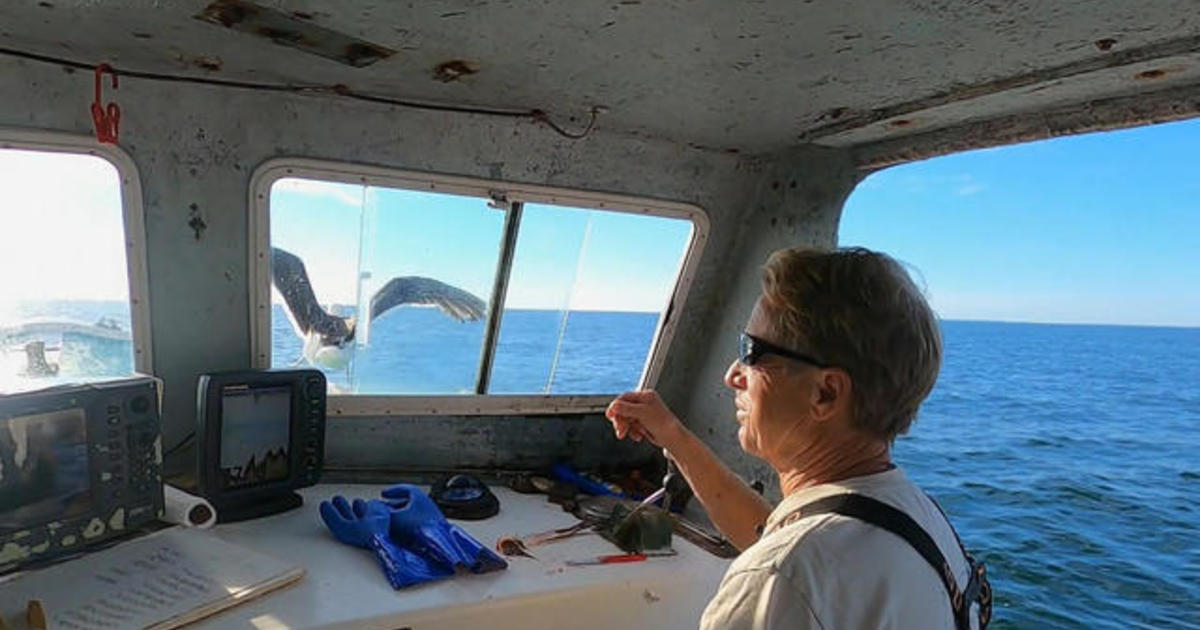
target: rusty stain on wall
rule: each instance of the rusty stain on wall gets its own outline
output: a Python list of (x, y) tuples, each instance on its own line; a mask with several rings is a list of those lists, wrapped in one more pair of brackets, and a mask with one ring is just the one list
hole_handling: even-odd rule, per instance
[(220, 71), (223, 64), (222, 60), (218, 57), (201, 56), (194, 59), (193, 64), (199, 68), (208, 71)]
[(258, 5), (246, 0), (215, 0), (194, 16), (198, 20), (266, 38), (275, 43), (334, 60), (357, 68), (369, 65), (394, 54), (394, 50), (318, 25), (310, 21), (315, 16), (310, 13), (285, 12)]
[(187, 224), (193, 231), (195, 240), (200, 240), (203, 234), (208, 227), (199, 210), (198, 204), (192, 202), (189, 206), (189, 218)]
[[(811, 141), (867, 126), (872, 123), (953, 103), (963, 102), (1011, 90), (1029, 87), (1052, 81), (1079, 76), (1098, 71), (1200, 52), (1200, 36), (1189, 36), (1159, 42), (1145, 46), (1038, 69), (1027, 73), (971, 85), (953, 87), (938, 94), (901, 103), (876, 108), (808, 129), (802, 135), (805, 140)], [(1158, 78), (1151, 76), (1139, 78)]]
[(468, 76), (478, 73), (478, 66), (470, 62), (459, 59), (455, 59), (440, 63), (433, 69), (433, 78), (438, 81), (445, 83), (453, 82), (464, 76)]

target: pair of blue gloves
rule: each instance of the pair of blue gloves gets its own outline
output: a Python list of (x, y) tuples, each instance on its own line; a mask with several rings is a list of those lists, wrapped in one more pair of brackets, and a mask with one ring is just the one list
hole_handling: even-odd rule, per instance
[(382, 492), (383, 499), (349, 501), (340, 495), (321, 503), (319, 509), (323, 521), (337, 539), (345, 544), (374, 551), (391, 586), (397, 589), (454, 575), (457, 569), (463, 568), (475, 573), (483, 573), (505, 569), (507, 562), (490, 549), (481, 544), (456, 525), (449, 523), (434, 502), (418, 487), (406, 483), (389, 487)]

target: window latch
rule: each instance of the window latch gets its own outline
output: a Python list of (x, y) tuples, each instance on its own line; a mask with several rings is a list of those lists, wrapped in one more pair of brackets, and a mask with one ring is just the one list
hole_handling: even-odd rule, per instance
[(488, 194), (491, 200), (488, 205), (492, 208), (506, 211), (510, 209), (512, 204), (508, 199), (506, 191), (490, 190)]

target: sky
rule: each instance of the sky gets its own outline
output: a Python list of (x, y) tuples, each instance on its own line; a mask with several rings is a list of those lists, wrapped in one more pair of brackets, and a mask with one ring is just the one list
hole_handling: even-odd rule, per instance
[[(487, 302), (492, 292), (505, 215), (481, 198), (288, 178), (274, 184), (271, 195), (271, 243), (303, 258), (319, 302), (356, 304), (360, 295), (369, 296), (394, 276), (415, 275), (431, 277), (467, 290)], [(603, 211), (525, 204), (505, 304), (511, 308), (660, 312), (665, 307), (691, 234), (691, 223), (686, 220)], [(369, 274), (358, 287), (359, 269)]]
[(1139, 325), (1200, 326), (1200, 129), (1200, 119), (1181, 122), (1073, 136), (945, 156), (885, 169), (866, 178), (846, 201), (839, 230), (839, 245), (860, 245), (887, 252), (912, 266), (923, 281), (935, 311), (944, 319)]
[(64, 298), (128, 300), (128, 288), (121, 196), (117, 169), (106, 161), (96, 156), (0, 149), (0, 189), (3, 193), (3, 203), (0, 207), (0, 288), (0, 315), (15, 302), (45, 299), (49, 290)]
[[(885, 169), (866, 178), (847, 200), (839, 231), (839, 243), (884, 250), (909, 264), (944, 319), (1191, 326), (1200, 326), (1200, 168), (1194, 155), (1200, 144), (1200, 119), (1119, 131), (1095, 133), (951, 155)], [(426, 275), (463, 288), (486, 300), (490, 297), (504, 214), (481, 199), (289, 179), (277, 182), (272, 192), (272, 242), (303, 257), (320, 301), (353, 304), (396, 275)], [(7, 202), (0, 212), (0, 269), (6, 270), (0, 295), (0, 321), (8, 304), (45, 298), (126, 300), (128, 294), (117, 169), (99, 157), (0, 149), (0, 181)], [(689, 221), (530, 204), (526, 206), (508, 296), (509, 307), (658, 312), (665, 305), (691, 232)]]

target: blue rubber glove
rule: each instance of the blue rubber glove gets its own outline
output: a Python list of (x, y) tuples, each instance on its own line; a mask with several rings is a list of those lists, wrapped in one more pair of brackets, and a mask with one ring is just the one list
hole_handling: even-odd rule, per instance
[(391, 510), (389, 534), (400, 544), (443, 566), (454, 567), (464, 567), (475, 573), (484, 573), (507, 568), (507, 562), (488, 547), (484, 546), (456, 525), (449, 523), (434, 502), (418, 487), (407, 484), (397, 484), (386, 489), (381, 493)]
[(400, 547), (388, 537), (391, 512), (390, 506), (379, 500), (364, 501), (356, 498), (352, 505), (340, 495), (321, 503), (319, 509), (323, 521), (338, 540), (344, 544), (372, 550), (392, 587), (396, 589), (443, 578), (453, 574), (453, 570), (436, 564), (413, 552)]

